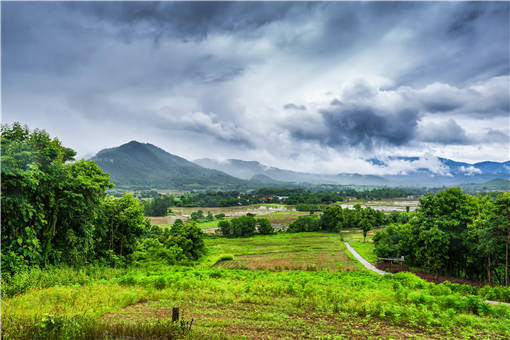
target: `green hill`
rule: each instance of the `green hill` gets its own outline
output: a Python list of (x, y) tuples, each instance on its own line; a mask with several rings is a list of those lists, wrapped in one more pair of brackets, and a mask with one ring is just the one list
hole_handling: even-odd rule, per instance
[(483, 183), (475, 184), (471, 184), (462, 186), (462, 189), (466, 191), (479, 191), (506, 190), (510, 190), (510, 180), (509, 180), (498, 178), (499, 179), (494, 179)]
[(185, 159), (169, 153), (160, 148), (148, 143), (140, 143), (135, 140), (117, 147), (102, 150), (91, 159), (106, 172), (110, 174), (112, 182), (121, 187), (147, 187), (165, 189), (235, 189), (244, 185), (245, 181), (226, 174), (220, 171), (204, 168)]

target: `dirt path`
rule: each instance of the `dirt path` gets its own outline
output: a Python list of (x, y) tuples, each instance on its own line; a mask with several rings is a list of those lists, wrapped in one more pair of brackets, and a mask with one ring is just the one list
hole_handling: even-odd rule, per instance
[[(392, 274), (378, 269), (363, 258), (348, 242), (344, 242), (347, 248), (356, 259), (366, 268), (378, 274), (383, 275), (390, 274)], [(506, 303), (498, 301), (486, 300), (483, 301), (485, 302), (492, 305), (505, 305), (509, 307), (510, 307), (510, 303)]]
[(378, 269), (363, 258), (348, 242), (344, 242), (347, 248), (356, 259), (366, 268), (380, 275), (391, 274), (389, 273)]

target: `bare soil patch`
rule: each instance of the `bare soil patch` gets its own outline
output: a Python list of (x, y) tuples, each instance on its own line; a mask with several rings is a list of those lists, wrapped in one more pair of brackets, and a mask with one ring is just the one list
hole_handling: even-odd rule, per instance
[(314, 339), (329, 336), (340, 336), (356, 339), (384, 338), (401, 339), (417, 338), (426, 339), (442, 339), (448, 336), (433, 329), (422, 329), (405, 325), (398, 325), (374, 318), (368, 319), (357, 316), (344, 316), (332, 314), (324, 314), (311, 310), (304, 309), (300, 312), (286, 312), (285, 307), (279, 306), (257, 305), (249, 303), (235, 303), (224, 305), (218, 305), (200, 301), (144, 301), (126, 307), (117, 313), (110, 313), (103, 316), (103, 320), (110, 322), (135, 322), (143, 320), (171, 318), (173, 304), (181, 307), (181, 316), (187, 321), (194, 319), (192, 334), (198, 338), (206, 338), (210, 336), (243, 337), (250, 339)]

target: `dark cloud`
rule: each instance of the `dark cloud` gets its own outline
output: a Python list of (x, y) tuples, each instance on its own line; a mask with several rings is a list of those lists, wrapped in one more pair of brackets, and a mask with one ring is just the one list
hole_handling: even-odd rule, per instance
[(324, 122), (324, 129), (320, 130), (305, 130), (299, 125), (292, 126), (290, 129), (292, 136), (297, 139), (316, 140), (325, 145), (332, 147), (340, 147), (351, 146), (360, 147), (369, 150), (378, 145), (385, 145), (400, 146), (409, 143), (415, 136), (418, 118), (418, 112), (411, 110), (405, 110), (394, 112), (379, 112), (373, 108), (367, 106), (345, 105), (334, 104), (327, 109), (321, 110), (320, 113)]
[[(32, 127), (51, 128), (55, 135), (66, 137), (79, 151), (92, 152), (111, 143), (133, 139), (133, 131), (145, 142), (157, 137), (171, 152), (177, 146), (197, 158), (215, 152), (258, 150), (259, 154), (292, 158), (301, 153), (320, 154), (327, 149), (364, 153), (379, 146), (388, 146), (395, 151), (413, 147), (419, 152), (424, 144), (469, 146), (508, 142), (508, 132), (500, 129), (502, 119), (510, 115), (509, 80), (510, 64), (508, 52), (510, 37), (509, 3), (315, 2), (2, 2), (2, 108), (4, 121), (22, 120)], [(477, 127), (476, 120), (487, 122), (482, 129)]]
[(456, 123), (453, 119), (449, 119), (446, 123), (431, 123), (425, 126), (420, 130), (419, 137), (422, 141), (448, 145), (449, 144), (470, 144), (474, 142), (472, 139), (468, 138), (465, 130)]

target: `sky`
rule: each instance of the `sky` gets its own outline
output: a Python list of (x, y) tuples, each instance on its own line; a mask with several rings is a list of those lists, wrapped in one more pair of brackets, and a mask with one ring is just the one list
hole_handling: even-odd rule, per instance
[[(425, 3), (342, 2), (338, 3), (272, 2), (261, 3), (245, 2), (168, 2), (138, 3), (132, 2), (2, 3), (1, 25), (2, 123), (18, 121), (34, 129), (44, 129), (78, 152), (78, 157), (89, 157), (101, 149), (117, 146), (133, 140), (150, 143), (190, 160), (201, 158), (256, 160), (264, 164), (292, 170), (331, 174), (345, 172), (372, 174), (399, 173), (413, 167), (437, 167), (437, 156), (472, 163), (485, 160), (506, 161), (510, 159), (510, 3), (437, 2)], [(420, 156), (420, 162), (388, 161), (391, 156)], [(387, 166), (383, 167), (368, 161), (373, 158), (387, 160)]]

